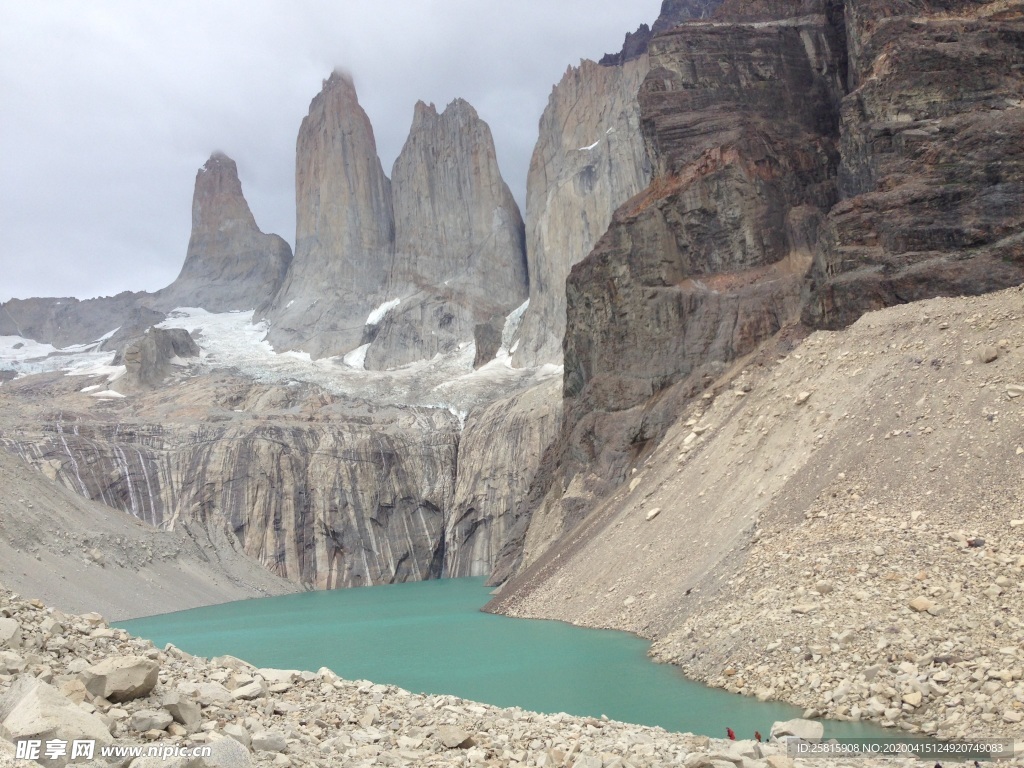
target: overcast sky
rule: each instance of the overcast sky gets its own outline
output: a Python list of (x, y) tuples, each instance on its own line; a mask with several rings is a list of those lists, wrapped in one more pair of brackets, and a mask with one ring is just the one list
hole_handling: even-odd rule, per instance
[(298, 128), (322, 82), (336, 66), (349, 71), (374, 128), (381, 160), (388, 174), (407, 134), (417, 98), (442, 107), (456, 97), (465, 97), (491, 126), (503, 175), (521, 205), (539, 118), (551, 89), (569, 65), (619, 49), (626, 31), (656, 18), (661, 0), (520, 0), (509, 4), (480, 0), (115, 0), (0, 0), (0, 297), (112, 295), (123, 290), (155, 290), (174, 280), (183, 262), (190, 230), (191, 198), (196, 171), (215, 149), (236, 159), (245, 195), (261, 228), (294, 242), (294, 149)]

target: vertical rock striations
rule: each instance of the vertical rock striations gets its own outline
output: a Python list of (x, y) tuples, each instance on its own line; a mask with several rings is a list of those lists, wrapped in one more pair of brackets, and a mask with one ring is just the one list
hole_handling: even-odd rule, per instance
[[(263, 386), (225, 376), (191, 378), (174, 387), (176, 398), (169, 400), (165, 390), (137, 392), (127, 401), (158, 409), (145, 419), (129, 413), (93, 413), (51, 412), (40, 421), (0, 432), (0, 446), (21, 456), (26, 462), (83, 496), (124, 511), (153, 526), (176, 527), (198, 520), (211, 530), (225, 527), (244, 551), (279, 576), (322, 589), (437, 578), (442, 574), (445, 549), (445, 514), (452, 508), (459, 424), (446, 410), (374, 406), (333, 397), (315, 388)], [(259, 417), (240, 416), (258, 408)]]
[(196, 306), (214, 312), (251, 309), (268, 301), (280, 287), (292, 259), (291, 249), (281, 237), (260, 231), (244, 197), (234, 161), (222, 153), (214, 153), (197, 173), (192, 208), (192, 230), (184, 265), (176, 280), (153, 297), (152, 305), (170, 309), (179, 306)]
[(523, 320), (515, 361), (520, 367), (560, 361), (565, 319), (565, 280), (572, 265), (584, 258), (605, 231), (617, 206), (645, 188), (649, 179), (649, 168), (640, 134), (640, 118), (636, 95), (648, 67), (647, 55), (618, 66), (602, 66), (588, 60), (568, 69), (559, 84), (554, 88), (540, 122), (540, 135), (532, 157), (527, 184), (526, 218), (530, 287), (530, 306)]
[(546, 450), (557, 435), (561, 419), (560, 381), (552, 381), (495, 402), (470, 414), (459, 443), (458, 470), (452, 511), (446, 518), (446, 540), (445, 577), (490, 576), (503, 551), (519, 552), (529, 519), (526, 497)]
[(457, 98), (439, 115), (433, 105), (417, 103), (410, 134), (393, 168), (392, 181), (395, 228), (395, 259), (387, 290), (388, 299), (401, 298), (401, 303), (384, 316), (365, 358), (370, 369), (390, 368), (455, 349), (459, 343), (473, 340), (474, 326), (496, 315), (505, 316), (528, 296), (523, 224), (519, 210), (499, 171), (491, 131), (469, 103)]
[(351, 350), (361, 342), (365, 321), (370, 311), (381, 302), (391, 268), (394, 227), (390, 184), (381, 167), (370, 121), (359, 104), (352, 81), (347, 75), (334, 71), (314, 100), (301, 126), (297, 142), (296, 192), (297, 218), (295, 256), (282, 289), (264, 309), (272, 324), (268, 339), (278, 349), (301, 349), (317, 357), (335, 355)]

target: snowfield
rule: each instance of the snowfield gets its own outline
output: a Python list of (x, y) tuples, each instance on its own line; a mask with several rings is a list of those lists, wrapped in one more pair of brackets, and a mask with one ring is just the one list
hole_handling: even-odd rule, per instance
[[(302, 382), (317, 385), (332, 393), (384, 404), (407, 405), (447, 409), (463, 421), (471, 408), (563, 373), (561, 366), (546, 365), (538, 368), (513, 368), (510, 360), (519, 324), (528, 301), (508, 315), (503, 331), (502, 346), (494, 360), (474, 370), (475, 345), (469, 341), (453, 352), (388, 371), (368, 371), (363, 367), (368, 344), (339, 357), (314, 360), (304, 351), (275, 351), (266, 338), (269, 329), (265, 322), (253, 322), (254, 311), (214, 313), (198, 308), (178, 308), (156, 327), (188, 329), (202, 352), (196, 371), (228, 368), (262, 383), (287, 385)], [(17, 377), (60, 370), (70, 375), (106, 375), (108, 384), (125, 374), (125, 367), (112, 365), (114, 353), (98, 349), (115, 331), (94, 342), (62, 349), (15, 336), (0, 336), (0, 370), (13, 371)], [(105, 385), (91, 385), (82, 390), (98, 398), (122, 397)], [(393, 299), (370, 314), (378, 322), (399, 302)], [(191, 361), (175, 360), (177, 364), (188, 365)]]

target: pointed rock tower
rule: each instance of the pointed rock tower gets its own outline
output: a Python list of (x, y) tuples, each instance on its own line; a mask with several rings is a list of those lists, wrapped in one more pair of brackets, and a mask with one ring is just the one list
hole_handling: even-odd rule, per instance
[(156, 294), (154, 304), (166, 309), (182, 306), (197, 306), (211, 311), (248, 310), (265, 303), (280, 287), (292, 258), (291, 248), (280, 236), (260, 231), (244, 197), (234, 161), (222, 153), (214, 153), (197, 174), (192, 209), (192, 230), (185, 261), (179, 276), (173, 283)]
[(512, 194), (500, 175), (491, 131), (468, 102), (456, 98), (440, 115), (432, 104), (417, 103), (410, 134), (393, 168), (392, 178), (395, 224), (395, 262), (388, 288), (388, 298), (402, 300), (382, 318), (366, 357), (367, 368), (390, 368), (452, 350), (474, 338), (474, 327), (496, 316), (503, 317), (525, 300), (528, 290), (523, 221)]
[(345, 353), (359, 345), (367, 315), (381, 302), (390, 271), (394, 229), (390, 183), (382, 170), (370, 121), (360, 105), (350, 76), (335, 70), (311, 103), (308, 115), (303, 119), (297, 140), (295, 257), (284, 285), (263, 313), (271, 321), (270, 340), (276, 349), (302, 349), (317, 358)]
[(602, 66), (586, 59), (577, 67), (570, 67), (552, 93), (540, 121), (538, 141), (533, 154), (527, 180), (526, 220), (530, 278), (530, 306), (524, 317), (514, 363), (520, 367), (561, 362), (566, 318), (566, 280), (572, 266), (584, 258), (607, 229), (616, 207), (646, 187), (650, 177), (650, 167), (640, 131), (640, 117), (637, 93), (649, 67), (646, 53), (619, 66)]

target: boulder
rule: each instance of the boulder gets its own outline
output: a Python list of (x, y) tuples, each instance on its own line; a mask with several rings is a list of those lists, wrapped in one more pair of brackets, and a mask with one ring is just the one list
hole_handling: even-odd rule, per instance
[(231, 738), (224, 738), (210, 743), (211, 751), (211, 756), (194, 758), (186, 764), (187, 768), (249, 768), (254, 765), (248, 749), (237, 741)]
[(0, 618), (0, 648), (17, 648), (21, 646), (21, 628), (19, 622), (10, 618)]
[(159, 666), (156, 662), (146, 658), (133, 656), (107, 658), (93, 665), (79, 674), (88, 692), (94, 696), (101, 697), (115, 703), (126, 701), (146, 696), (152, 691), (158, 680)]
[(773, 724), (770, 732), (771, 738), (780, 738), (786, 736), (793, 736), (805, 741), (819, 741), (824, 735), (824, 726), (820, 722), (797, 718), (787, 721), (780, 721)]
[(253, 734), (251, 741), (251, 745), (254, 750), (277, 752), (284, 752), (287, 748), (287, 741), (285, 735), (279, 731), (259, 731)]
[(198, 704), (180, 693), (174, 692), (162, 697), (161, 702), (165, 710), (172, 716), (173, 720), (181, 724), (190, 732), (197, 731), (201, 723), (201, 709)]
[(217, 682), (200, 683), (196, 687), (196, 695), (200, 703), (207, 706), (214, 703), (224, 703), (232, 701), (232, 692), (228, 690), (225, 686)]
[(243, 685), (231, 692), (232, 698), (236, 700), (252, 700), (264, 696), (267, 690), (265, 683), (260, 680), (255, 680), (251, 682)]
[(132, 729), (141, 733), (153, 730), (162, 731), (166, 729), (174, 720), (171, 714), (165, 709), (155, 710), (146, 709), (138, 711), (131, 716), (130, 723)]
[(251, 735), (245, 727), (236, 723), (229, 723), (222, 728), (223, 734), (229, 737), (245, 747), (249, 748), (252, 742)]
[[(86, 712), (45, 682), (22, 676), (0, 700), (0, 738), (14, 742), (23, 739), (36, 739), (43, 740), (58, 739), (70, 742), (76, 739), (94, 739), (99, 746), (112, 744), (112, 737), (105, 723), (97, 716)], [(46, 764), (62, 766), (67, 764), (67, 758), (56, 758)]]
[(443, 725), (438, 728), (437, 735), (444, 747), (448, 749), (463, 748), (467, 748), (473, 745), (473, 742), (471, 734), (459, 727), (451, 725)]

